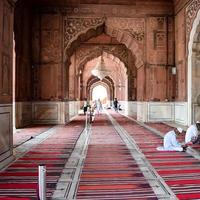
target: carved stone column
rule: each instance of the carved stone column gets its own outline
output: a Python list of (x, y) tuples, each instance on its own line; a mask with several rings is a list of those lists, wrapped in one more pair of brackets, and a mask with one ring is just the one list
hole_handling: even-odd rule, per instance
[(12, 67), (13, 61), (12, 63), (13, 57), (13, 5), (11, 1), (5, 0), (1, 0), (0, 3), (0, 60), (0, 168), (4, 166), (12, 158), (13, 150), (13, 137), (12, 116)]

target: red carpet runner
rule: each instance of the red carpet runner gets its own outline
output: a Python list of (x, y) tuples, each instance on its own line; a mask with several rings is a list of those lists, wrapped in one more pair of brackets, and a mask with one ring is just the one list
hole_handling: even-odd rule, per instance
[(95, 200), (104, 199), (102, 200), (111, 199), (116, 200), (118, 199), (123, 200), (127, 199), (148, 200), (153, 200), (157, 198), (135, 162), (125, 144), (124, 144), (112, 125), (107, 120), (105, 115), (99, 115), (92, 126), (92, 131), (87, 154), (82, 173), (78, 190), (77, 195), (77, 199), (91, 199)]
[(14, 163), (9, 166), (5, 171), (0, 173), (0, 200), (10, 200), (19, 199), (24, 200), (33, 199), (37, 199), (37, 190), (38, 168), (38, 164), (45, 164), (47, 169), (47, 199), (50, 199), (62, 170), (70, 154), (73, 149), (80, 134), (84, 127), (84, 117), (78, 117), (77, 119), (70, 123), (66, 126), (62, 126), (56, 127), (53, 131), (55, 133), (44, 141), (33, 148), (23, 157), (19, 159)]
[(185, 152), (162, 152), (156, 151), (156, 147), (162, 144), (162, 139), (158, 136), (152, 133), (148, 130), (138, 125), (132, 121), (116, 113), (112, 115), (123, 128), (133, 137), (137, 144), (150, 162), (151, 164), (165, 181), (168, 184), (179, 199), (189, 200), (194, 199), (200, 199), (200, 161), (194, 158)]

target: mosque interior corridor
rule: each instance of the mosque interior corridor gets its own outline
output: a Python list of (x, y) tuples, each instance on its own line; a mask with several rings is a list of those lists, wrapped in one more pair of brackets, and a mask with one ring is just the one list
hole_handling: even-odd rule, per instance
[(187, 130), (193, 125), (200, 140), (200, 132), (196, 124), (200, 117), (200, 0), (194, 0), (10, 0), (0, 0), (0, 200), (46, 200), (41, 197), (41, 181), (47, 190), (42, 192), (47, 199), (59, 200), (88, 199), (98, 200), (133, 199), (137, 200), (200, 199), (200, 144), (192, 144), (183, 152), (171, 152), (158, 150), (163, 143), (164, 134), (174, 129), (173, 134), (179, 134), (177, 127), (184, 130), (179, 141), (184, 142)]

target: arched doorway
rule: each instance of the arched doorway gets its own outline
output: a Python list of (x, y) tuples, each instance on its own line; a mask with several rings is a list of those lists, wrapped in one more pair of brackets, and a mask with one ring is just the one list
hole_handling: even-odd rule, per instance
[(127, 76), (127, 70), (124, 64), (115, 57), (114, 56), (112, 60), (109, 56), (108, 58), (106, 53), (101, 54), (103, 55), (106, 67), (110, 72), (110, 75), (105, 77), (102, 81), (92, 75), (91, 72), (95, 65), (98, 59), (98, 57), (91, 60), (86, 63), (82, 69), (81, 77), (81, 81), (80, 83), (82, 87), (81, 88), (80, 95), (81, 93), (81, 98), (86, 97), (91, 99), (92, 97), (91, 92), (95, 85), (102, 84), (107, 88), (108, 94), (108, 98), (111, 102), (115, 97), (117, 98), (121, 101), (126, 101), (127, 99), (128, 91)]
[[(81, 83), (82, 66), (87, 62), (93, 57), (94, 59), (94, 53), (99, 54), (100, 51), (102, 54), (102, 47), (99, 48), (99, 46), (104, 46), (103, 51), (107, 54), (111, 54), (115, 57), (122, 61), (127, 68), (127, 84), (128, 90), (126, 96), (126, 100), (135, 101), (137, 96), (136, 93), (138, 92), (136, 87), (137, 81), (137, 68), (144, 68), (143, 55), (143, 50), (141, 46), (144, 42), (143, 34), (141, 38), (134, 38), (126, 29), (122, 30), (117, 28), (112, 27), (113, 22), (110, 18), (110, 20), (102, 18), (95, 18), (96, 20), (95, 25), (91, 23), (90, 18), (85, 19), (88, 23), (88, 27), (83, 27), (83, 31), (78, 31), (72, 36), (70, 32), (70, 27), (66, 28), (66, 32), (64, 33), (64, 37), (67, 38), (65, 42), (64, 49), (64, 60), (65, 62), (63, 70), (64, 74), (66, 74), (66, 77), (72, 77), (71, 74), (79, 73), (79, 78), (75, 79), (76, 83), (72, 83), (72, 79), (68, 78), (63, 82), (63, 86), (66, 99), (84, 99), (85, 95), (81, 96), (84, 98), (72, 97), (73, 88), (76, 88), (80, 84), (81, 91), (84, 87)], [(96, 43), (99, 43), (98, 47), (91, 52), (91, 54), (83, 48), (81, 47), (86, 43), (88, 47), (91, 43), (95, 44), (94, 39), (102, 36), (102, 38), (97, 38)], [(64, 20), (66, 24), (74, 24), (76, 21), (79, 22), (79, 19), (72, 19), (68, 18)], [(118, 55), (119, 53), (117, 46), (122, 46), (126, 47), (121, 52), (126, 52), (126, 54)], [(122, 84), (120, 79), (117, 87), (122, 89), (127, 86)], [(141, 95), (139, 96), (144, 96), (144, 91), (139, 88)], [(107, 43), (111, 46), (111, 49), (105, 47)], [(84, 62), (78, 62), (84, 57), (88, 58), (82, 61)], [(143, 21), (140, 21), (142, 28), (144, 24)], [(144, 82), (140, 81), (140, 85), (143, 86)], [(74, 65), (74, 60), (76, 60), (76, 65)], [(75, 69), (75, 68), (79, 66), (79, 69)], [(122, 19), (123, 23), (126, 22)], [(80, 49), (78, 52), (75, 50)], [(96, 54), (95, 57), (99, 57)]]
[(92, 89), (92, 101), (94, 101), (100, 99), (100, 101), (103, 102), (101, 103), (105, 105), (108, 104), (108, 95), (107, 88), (100, 84), (96, 86)]

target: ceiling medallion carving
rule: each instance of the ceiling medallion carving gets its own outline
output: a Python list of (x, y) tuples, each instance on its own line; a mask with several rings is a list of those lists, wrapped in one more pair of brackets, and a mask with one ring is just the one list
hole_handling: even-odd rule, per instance
[(70, 45), (73, 41), (77, 39), (80, 34), (84, 34), (85, 33), (89, 30), (91, 29), (95, 29), (101, 25), (103, 25), (105, 21), (105, 18), (67, 18), (67, 16), (64, 20), (64, 44), (65, 48), (69, 48)]

